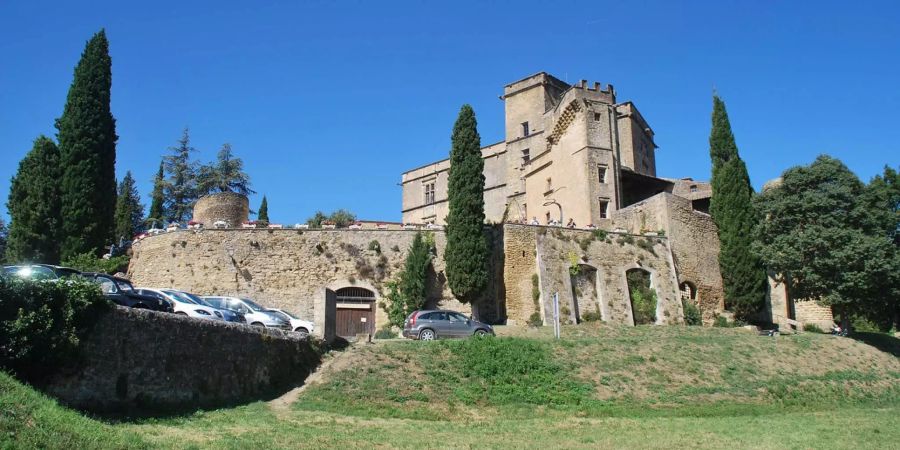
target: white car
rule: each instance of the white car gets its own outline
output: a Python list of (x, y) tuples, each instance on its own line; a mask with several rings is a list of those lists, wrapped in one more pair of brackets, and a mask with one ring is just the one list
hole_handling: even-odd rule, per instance
[(292, 330), (301, 334), (305, 336), (311, 334), (314, 330), (314, 325), (312, 322), (303, 320), (291, 313), (285, 310), (272, 308), (270, 311), (274, 311), (282, 314), (288, 318), (291, 325)]
[(150, 296), (167, 301), (173, 305), (173, 313), (195, 318), (211, 320), (225, 320), (221, 312), (214, 308), (196, 303), (186, 296), (179, 296), (162, 289), (150, 288), (137, 288), (136, 290), (140, 295)]

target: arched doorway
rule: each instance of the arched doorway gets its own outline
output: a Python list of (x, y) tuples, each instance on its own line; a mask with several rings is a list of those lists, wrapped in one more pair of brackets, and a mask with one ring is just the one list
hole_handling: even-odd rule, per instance
[(651, 273), (641, 268), (634, 268), (626, 271), (626, 277), (629, 295), (631, 302), (632, 314), (634, 325), (652, 324), (656, 323), (657, 295), (655, 291), (652, 287)]
[(343, 337), (354, 337), (359, 334), (374, 334), (375, 326), (375, 295), (373, 291), (359, 287), (345, 287), (335, 290), (336, 302), (336, 312), (335, 317), (336, 335)]
[(597, 268), (586, 264), (578, 264), (577, 271), (570, 268), (570, 278), (572, 287), (574, 314), (576, 322), (579, 323), (585, 320), (599, 320), (601, 316), (598, 296), (597, 283)]

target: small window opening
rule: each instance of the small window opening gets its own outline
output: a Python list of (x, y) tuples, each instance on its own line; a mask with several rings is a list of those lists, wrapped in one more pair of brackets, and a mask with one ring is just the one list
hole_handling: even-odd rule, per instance
[(428, 205), (434, 204), (435, 200), (435, 182), (430, 182), (425, 184), (425, 188), (424, 195), (425, 204)]
[(609, 200), (604, 198), (599, 199), (600, 215), (600, 219), (604, 219), (608, 218), (608, 212)]
[(602, 165), (598, 167), (598, 176), (599, 182), (604, 185), (607, 181), (606, 176), (607, 178), (607, 167)]
[(522, 128), (522, 133), (524, 137), (526, 137), (530, 135), (529, 123), (526, 121), (521, 124)]

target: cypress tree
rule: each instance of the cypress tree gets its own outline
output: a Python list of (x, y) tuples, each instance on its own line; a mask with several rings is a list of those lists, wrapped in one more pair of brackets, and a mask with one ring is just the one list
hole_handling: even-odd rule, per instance
[(6, 263), (6, 253), (8, 233), (8, 228), (4, 220), (0, 217), (0, 263)]
[(257, 216), (257, 221), (267, 226), (269, 222), (268, 212), (267, 199), (264, 194)]
[(60, 247), (59, 236), (61, 219), (60, 210), (60, 154), (56, 145), (49, 137), (41, 136), (35, 140), (32, 149), (19, 164), (18, 171), (12, 180), (7, 206), (11, 219), (6, 252), (8, 261), (12, 263), (25, 262), (37, 262), (55, 264), (60, 261)]
[(191, 160), (191, 154), (197, 150), (190, 146), (189, 129), (185, 128), (177, 146), (170, 147), (171, 154), (163, 158), (165, 169), (169, 177), (163, 181), (163, 188), (167, 220), (174, 222), (183, 222), (189, 219), (191, 215), (191, 209), (197, 198), (197, 163)]
[(758, 222), (752, 203), (753, 193), (746, 167), (739, 155), (724, 103), (717, 95), (713, 97), (712, 128), (710, 136), (710, 154), (712, 162), (712, 195), (710, 207), (710, 213), (717, 226), (720, 243), (719, 264), (724, 286), (726, 308), (733, 310), (738, 317), (747, 319), (764, 307), (767, 280), (764, 268), (760, 260), (751, 250), (755, 226)]
[(445, 254), (446, 272), (449, 286), (454, 295), (462, 302), (469, 303), (475, 301), (486, 285), (488, 278), (487, 262), (488, 258), (488, 247), (483, 228), (485, 219), (483, 194), (484, 186), (483, 163), (475, 114), (471, 106), (467, 104), (462, 106), (453, 130), (448, 189), (449, 213), (447, 220), (447, 242)]
[(165, 217), (164, 202), (165, 204), (164, 191), (164, 167), (161, 161), (157, 174), (154, 179), (153, 190), (151, 196), (151, 205), (147, 219), (145, 221), (146, 223), (155, 225), (164, 222)]
[(119, 183), (115, 215), (115, 239), (130, 239), (141, 229), (144, 207), (140, 202), (140, 196), (135, 185), (135, 182), (130, 171), (128, 171), (120, 184)]
[(63, 114), (56, 122), (62, 171), (61, 181), (62, 239), (62, 255), (64, 259), (87, 252), (96, 252), (107, 243), (113, 231), (113, 219), (116, 197), (115, 163), (117, 137), (115, 131), (115, 121), (110, 109), (111, 87), (111, 64), (105, 32), (101, 30), (88, 42), (75, 70), (73, 82), (69, 90)]

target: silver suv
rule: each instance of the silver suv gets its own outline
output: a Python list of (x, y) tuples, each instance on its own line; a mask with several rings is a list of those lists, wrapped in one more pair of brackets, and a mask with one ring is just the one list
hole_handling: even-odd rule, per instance
[(404, 322), (403, 337), (422, 340), (432, 340), (440, 338), (462, 338), (472, 336), (481, 336), (494, 335), (494, 330), (490, 325), (473, 320), (458, 312), (446, 310), (422, 310), (411, 313)]
[(247, 323), (254, 326), (263, 326), (267, 328), (275, 328), (288, 331), (292, 330), (290, 323), (287, 319), (277, 312), (271, 311), (252, 301), (245, 298), (214, 296), (201, 296), (201, 298), (209, 303), (214, 307), (220, 309), (226, 309), (244, 315)]

